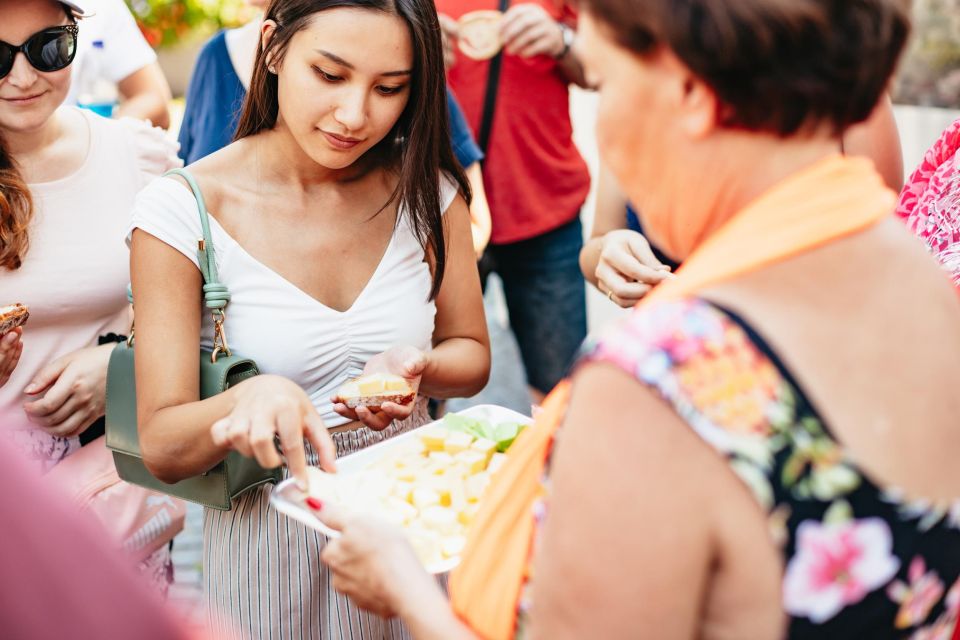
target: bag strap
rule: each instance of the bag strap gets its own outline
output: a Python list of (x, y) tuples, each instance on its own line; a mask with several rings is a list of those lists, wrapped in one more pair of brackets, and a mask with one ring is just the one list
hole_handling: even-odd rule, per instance
[[(487, 83), (481, 120), (478, 135), (478, 145), (483, 153), (487, 154), (494, 116), (503, 54), (501, 49), (489, 62)], [(509, 5), (509, 0), (499, 0), (499, 12), (505, 13)]]
[(201, 223), (203, 238), (198, 241), (198, 261), (204, 282), (203, 289), (205, 304), (212, 312), (223, 311), (230, 299), (229, 289), (220, 282), (215, 257), (215, 250), (210, 229), (209, 218), (202, 193), (194, 177), (185, 169), (177, 168), (167, 172), (163, 176), (177, 175), (185, 179), (192, 191), (196, 201)]

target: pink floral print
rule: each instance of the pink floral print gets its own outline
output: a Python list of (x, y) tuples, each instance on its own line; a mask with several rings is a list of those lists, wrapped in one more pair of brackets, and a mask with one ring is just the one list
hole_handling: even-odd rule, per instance
[(829, 620), (845, 607), (860, 601), (870, 592), (885, 585), (897, 572), (900, 562), (892, 553), (892, 536), (888, 525), (881, 519), (869, 519), (835, 524), (806, 521), (799, 526), (797, 534), (797, 552), (788, 565), (783, 585), (784, 607), (789, 614), (810, 618), (815, 624)]

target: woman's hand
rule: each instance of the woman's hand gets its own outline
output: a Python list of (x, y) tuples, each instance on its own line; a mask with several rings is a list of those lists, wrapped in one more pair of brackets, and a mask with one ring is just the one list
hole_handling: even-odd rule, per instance
[[(409, 346), (393, 347), (369, 360), (364, 369), (364, 374), (381, 373), (388, 373), (404, 377), (416, 394), (419, 388), (421, 377), (428, 364), (429, 355), (419, 349)], [(387, 402), (376, 408), (359, 407), (352, 409), (341, 403), (334, 404), (334, 409), (338, 414), (353, 420), (358, 420), (368, 427), (375, 430), (383, 430), (395, 420), (404, 420), (412, 414), (417, 396), (410, 403), (403, 405)]]
[(329, 540), (321, 554), (321, 560), (329, 566), (333, 575), (332, 584), (336, 590), (348, 596), (360, 607), (385, 618), (390, 618), (403, 612), (405, 598), (410, 597), (413, 585), (420, 586), (432, 580), (417, 558), (412, 547), (399, 527), (379, 518), (363, 515), (349, 515), (336, 505), (324, 503), (316, 513), (317, 517), (329, 527), (342, 533), (339, 538)]
[(295, 383), (281, 376), (259, 375), (246, 381), (237, 386), (237, 399), (230, 414), (214, 423), (210, 432), (216, 446), (235, 450), (246, 456), (255, 458), (262, 467), (269, 468), (280, 466), (283, 461), (276, 447), (275, 438), (279, 440), (288, 468), (302, 490), (308, 488), (307, 465), (304, 444), (305, 437), (318, 452), (321, 467), (328, 471), (335, 471), (335, 446), (323, 422), (306, 393)]
[(501, 22), (500, 35), (507, 53), (525, 58), (544, 55), (554, 58), (558, 57), (564, 49), (564, 39), (560, 24), (553, 19), (541, 5), (529, 3), (522, 3), (511, 6), (505, 13)]
[(95, 421), (104, 415), (107, 369), (111, 353), (116, 344), (109, 344), (81, 349), (58, 359), (43, 368), (30, 384), (24, 389), (24, 393), (36, 399), (24, 403), (24, 409), (29, 420), (53, 435), (61, 437), (76, 437)]
[(22, 328), (18, 327), (3, 335), (0, 339), (0, 387), (3, 387), (9, 379), (18, 363), (22, 352), (23, 345), (21, 341), (22, 332)]
[(674, 277), (669, 268), (656, 258), (644, 236), (631, 230), (615, 230), (604, 235), (600, 258), (595, 272), (598, 289), (612, 301), (622, 307), (630, 307), (640, 300), (656, 285), (663, 281)]

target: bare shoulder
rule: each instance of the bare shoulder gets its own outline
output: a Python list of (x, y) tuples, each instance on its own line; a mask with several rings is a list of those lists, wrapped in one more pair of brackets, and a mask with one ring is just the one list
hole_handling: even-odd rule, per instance
[[(251, 139), (244, 139), (232, 143), (221, 149), (191, 164), (185, 168), (196, 181), (202, 193), (207, 209), (212, 213), (219, 214), (233, 198), (239, 188), (246, 190), (254, 181), (250, 179), (253, 170), (251, 160)], [(180, 177), (173, 178), (187, 186), (186, 180)]]

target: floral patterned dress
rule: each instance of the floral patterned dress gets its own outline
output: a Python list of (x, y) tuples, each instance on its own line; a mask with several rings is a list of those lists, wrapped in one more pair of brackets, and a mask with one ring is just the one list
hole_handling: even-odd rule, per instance
[[(696, 299), (647, 305), (597, 340), (586, 343), (582, 361), (603, 361), (613, 363), (656, 391), (706, 442), (721, 452), (767, 513), (772, 537), (783, 550), (786, 568), (782, 588), (783, 607), (790, 617), (789, 638), (908, 638), (912, 640), (950, 640), (960, 609), (960, 502), (949, 505), (904, 502), (892, 488), (875, 485), (836, 440), (783, 364), (748, 325), (731, 313)], [(529, 589), (523, 589), (517, 629), (522, 636), (529, 606)], [(543, 519), (545, 503), (535, 505), (535, 519)]]

